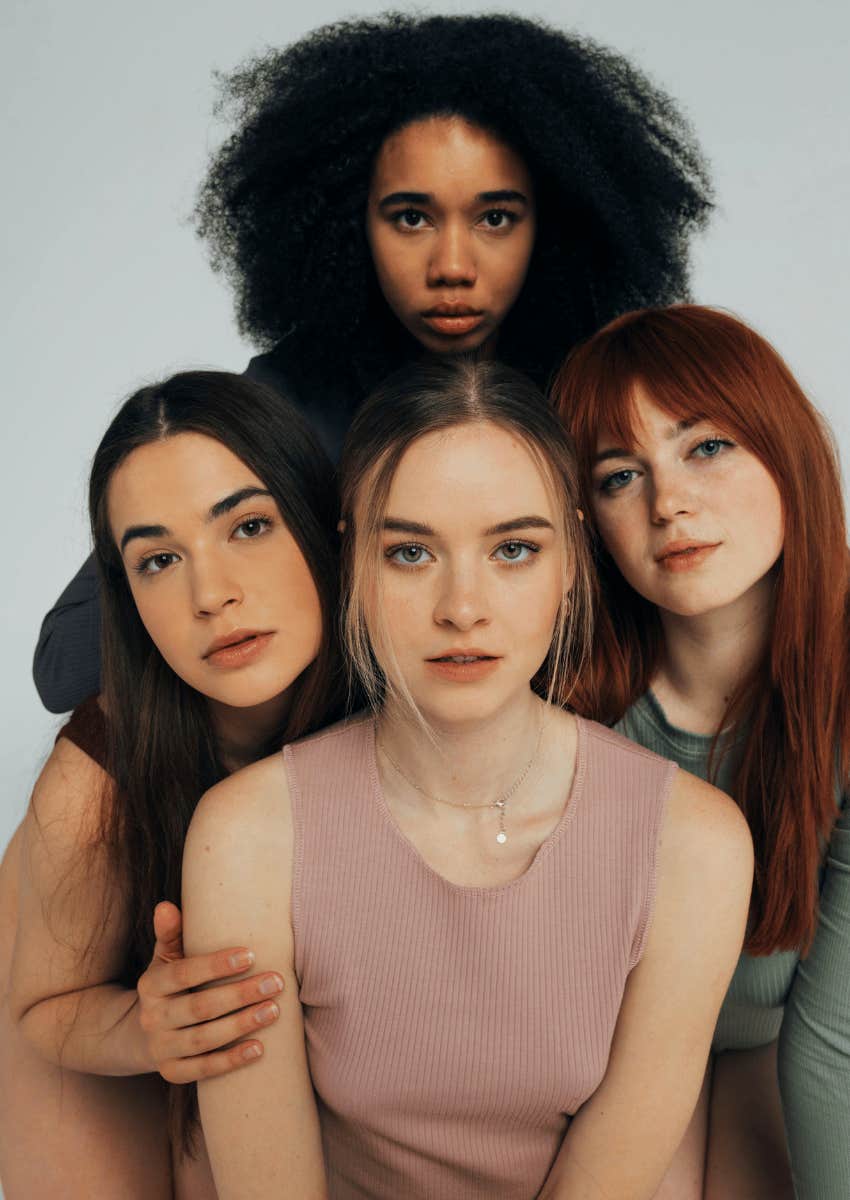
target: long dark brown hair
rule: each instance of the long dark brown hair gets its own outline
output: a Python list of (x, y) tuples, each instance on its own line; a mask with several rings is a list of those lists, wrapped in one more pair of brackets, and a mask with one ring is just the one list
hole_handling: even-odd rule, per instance
[[(120, 980), (132, 989), (150, 961), (154, 943), (152, 913), (161, 899), (180, 903), (182, 853), (188, 826), (201, 794), (228, 773), (221, 762), (207, 701), (168, 666), (143, 626), (131, 594), (123, 562), (108, 522), (108, 486), (117, 468), (140, 446), (187, 432), (204, 434), (229, 448), (264, 482), (308, 565), (321, 603), (323, 634), (319, 655), (296, 680), (285, 721), (258, 751), (258, 757), (319, 727), (338, 710), (341, 691), (336, 620), (338, 581), (335, 526), (337, 513), (332, 467), (303, 416), (276, 393), (241, 376), (218, 372), (185, 372), (135, 392), (123, 405), (98, 446), (90, 476), (89, 505), (95, 553), (102, 580), (102, 696), (106, 714), (106, 769), (114, 784), (113, 801), (103, 805), (102, 841), (111, 856), (128, 924)], [(192, 1104), (179, 1101), (188, 1114)]]
[[(585, 505), (593, 535), (591, 468), (601, 430), (612, 432), (621, 446), (635, 445), (634, 386), (639, 382), (656, 404), (676, 418), (704, 417), (725, 430), (764, 464), (781, 494), (785, 541), (776, 572), (773, 613), (764, 655), (731, 696), (719, 730), (734, 723), (746, 727), (747, 736), (733, 791), (753, 833), (756, 868), (747, 950), (754, 955), (808, 946), (816, 929), (820, 850), (835, 821), (836, 768), (845, 780), (850, 764), (850, 571), (839, 468), (829, 430), (773, 346), (729, 313), (700, 306), (685, 305), (632, 312), (616, 319), (570, 355), (556, 379), (552, 395), (577, 445)], [(657, 609), (627, 583), (597, 536), (595, 540), (602, 599), (598, 614), (591, 671), (585, 678), (584, 712), (613, 723), (649, 688), (663, 652), (663, 634)]]

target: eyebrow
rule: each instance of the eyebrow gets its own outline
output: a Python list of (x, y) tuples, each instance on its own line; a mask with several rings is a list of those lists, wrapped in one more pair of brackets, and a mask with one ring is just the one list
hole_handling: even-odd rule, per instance
[[(378, 207), (382, 209), (392, 207), (399, 204), (420, 205), (434, 204), (434, 197), (431, 193), (408, 191), (397, 191), (384, 196), (379, 202)], [(500, 189), (478, 193), (475, 198), (475, 202), (488, 203), (503, 203), (510, 202), (528, 205), (529, 201), (526, 195), (516, 189)]]
[[(702, 416), (697, 415), (689, 418), (683, 419), (670, 428), (665, 436), (667, 440), (673, 440), (704, 419)], [(620, 447), (611, 447), (594, 456), (593, 465), (612, 459), (622, 457), (629, 457), (634, 454), (634, 450)]]
[[(213, 521), (232, 510), (245, 500), (255, 496), (272, 497), (268, 490), (252, 486), (248, 486), (230, 494), (212, 505), (209, 510), (205, 519), (207, 523)], [(129, 541), (136, 539), (170, 536), (171, 532), (168, 528), (162, 525), (135, 525), (127, 527), (121, 539), (120, 548), (122, 555)]]
[[(498, 523), (484, 530), (483, 536), (488, 537), (532, 528), (553, 530), (552, 522), (542, 517), (533, 515), (526, 515)], [(428, 525), (405, 518), (386, 517), (383, 523), (383, 529), (387, 532), (409, 533), (421, 536), (436, 536), (436, 531)]]

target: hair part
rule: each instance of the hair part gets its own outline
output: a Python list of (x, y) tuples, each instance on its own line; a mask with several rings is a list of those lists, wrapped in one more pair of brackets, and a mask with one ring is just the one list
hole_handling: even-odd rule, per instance
[(562, 596), (549, 654), (531, 684), (549, 702), (567, 704), (591, 642), (592, 570), (578, 509), (578, 479), (570, 443), (550, 406), (527, 378), (498, 362), (460, 359), (439, 363), (412, 365), (397, 372), (372, 394), (354, 420), (345, 445), (339, 473), (342, 511), (344, 519), (342, 633), (350, 670), (350, 686), (361, 686), (371, 707), (378, 709), (389, 693), (424, 725), (423, 719), (404, 680), (386, 633), (381, 607), (382, 531), (388, 497), (395, 473), (406, 451), (422, 436), (472, 423), (491, 423), (518, 437), (536, 464), (550, 496), (562, 548)]
[(823, 844), (836, 820), (836, 767), (844, 781), (850, 768), (850, 696), (848, 554), (839, 465), (829, 428), (805, 395), (784, 361), (767, 341), (733, 315), (712, 308), (686, 305), (633, 312), (612, 322), (569, 356), (555, 380), (552, 397), (575, 440), (601, 591), (590, 670), (583, 681), (581, 708), (594, 718), (615, 723), (649, 687), (662, 659), (663, 634), (657, 609), (626, 583), (601, 541), (592, 519), (592, 465), (601, 432), (610, 432), (626, 447), (636, 441), (634, 395), (638, 383), (658, 406), (678, 418), (698, 416), (714, 422), (760, 460), (779, 489), (784, 515), (784, 545), (775, 573), (773, 610), (765, 654), (733, 693), (717, 733), (731, 724), (746, 725), (748, 731), (735, 785), (736, 799), (748, 820), (755, 844), (756, 868), (747, 951), (756, 954), (809, 946), (817, 925), (818, 876)]

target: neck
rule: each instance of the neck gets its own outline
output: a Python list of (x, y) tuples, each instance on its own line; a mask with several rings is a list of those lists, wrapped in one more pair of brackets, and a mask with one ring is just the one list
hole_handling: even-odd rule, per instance
[(490, 802), (513, 783), (535, 751), (544, 712), (543, 703), (530, 689), (487, 719), (450, 723), (427, 718), (433, 741), (397, 703), (389, 701), (378, 717), (378, 742), (403, 770), (405, 775), (429, 795), (460, 805)]
[(696, 733), (714, 734), (721, 727), (730, 699), (764, 654), (773, 608), (774, 575), (770, 573), (736, 601), (719, 609), (693, 617), (660, 611), (664, 637), (664, 648), (661, 662), (651, 686), (672, 724)]
[(226, 705), (213, 699), (208, 700), (221, 763), (229, 773), (256, 761), (274, 734), (282, 726), (289, 708), (291, 698), (290, 689), (256, 706), (238, 708)]

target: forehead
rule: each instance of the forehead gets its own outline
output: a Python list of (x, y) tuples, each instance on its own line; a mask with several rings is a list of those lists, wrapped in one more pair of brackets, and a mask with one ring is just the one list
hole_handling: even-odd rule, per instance
[(426, 434), (415, 441), (402, 456), (391, 483), (387, 503), (387, 515), (411, 518), (443, 531), (485, 528), (520, 515), (535, 514), (554, 522), (552, 501), (546, 480), (527, 446), (520, 437), (492, 423), (476, 422)]
[(131, 452), (113, 473), (107, 493), (108, 514), (112, 531), (133, 524), (160, 524), (172, 527), (180, 520), (192, 516), (202, 519), (214, 503), (235, 490), (248, 486), (265, 486), (243, 461), (219, 441), (202, 434), (186, 432), (144, 445)]
[(696, 404), (692, 406), (679, 402), (672, 406), (662, 406), (647, 387), (637, 379), (623, 395), (611, 415), (612, 419), (600, 424), (597, 437), (597, 449), (601, 451), (608, 447), (628, 448), (647, 447), (671, 441), (683, 432), (687, 427), (700, 419)]
[(503, 188), (508, 180), (521, 191), (531, 187), (528, 170), (519, 155), (503, 142), (482, 128), (458, 116), (433, 116), (409, 123), (389, 136), (378, 151), (373, 169), (372, 186), (374, 191), (413, 191), (433, 193), (451, 185), (475, 193)]

